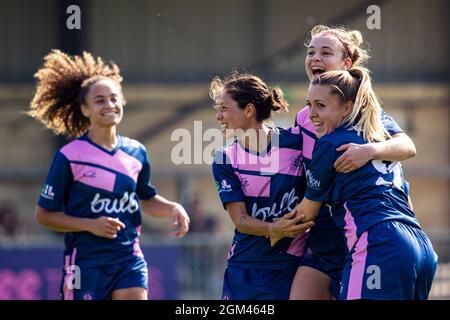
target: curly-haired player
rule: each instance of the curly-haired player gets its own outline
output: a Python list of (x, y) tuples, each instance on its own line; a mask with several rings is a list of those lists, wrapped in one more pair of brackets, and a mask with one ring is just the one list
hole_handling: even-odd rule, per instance
[[(183, 237), (188, 230), (189, 218), (181, 204), (169, 201), (157, 194), (155, 187), (150, 182), (150, 161), (145, 147), (139, 142), (117, 134), (117, 126), (122, 120), (125, 102), (121, 86), (122, 78), (116, 64), (108, 64), (86, 52), (81, 56), (70, 56), (56, 49), (45, 57), (45, 63), (35, 75), (38, 83), (29, 114), (57, 134), (62, 134), (75, 139), (56, 152), (36, 209), (36, 216), (39, 223), (53, 230), (65, 233), (64, 272), (61, 289), (63, 299), (147, 299), (147, 265), (140, 249), (138, 240), (141, 221), (141, 211), (156, 217), (172, 217), (177, 228), (173, 235)], [(71, 283), (78, 269), (80, 273), (80, 282)]]

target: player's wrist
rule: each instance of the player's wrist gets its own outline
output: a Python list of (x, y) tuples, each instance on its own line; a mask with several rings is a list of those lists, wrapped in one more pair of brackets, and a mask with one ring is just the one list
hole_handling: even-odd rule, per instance
[(268, 224), (267, 222), (269, 236), (272, 237), (276, 237), (278, 235), (276, 227), (276, 222), (269, 222)]
[(94, 234), (94, 223), (95, 223), (94, 219), (79, 218), (77, 225), (77, 230), (78, 228), (79, 232), (88, 232)]
[(378, 157), (380, 152), (378, 143), (369, 143), (367, 144), (366, 145), (367, 153), (370, 159), (373, 160), (378, 160)]
[(184, 211), (184, 207), (180, 204), (176, 202), (172, 202), (172, 215), (177, 214), (177, 215), (183, 212)]

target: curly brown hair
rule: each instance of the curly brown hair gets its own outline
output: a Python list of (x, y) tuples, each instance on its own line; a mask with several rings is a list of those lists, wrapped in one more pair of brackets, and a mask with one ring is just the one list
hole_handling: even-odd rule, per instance
[(69, 137), (79, 137), (88, 130), (90, 123), (89, 119), (82, 114), (81, 105), (85, 103), (85, 99), (91, 85), (103, 79), (109, 79), (114, 81), (122, 92), (121, 85), (122, 79), (118, 66), (113, 63), (105, 63), (103, 59), (99, 57), (95, 58), (88, 52), (83, 52), (82, 56), (71, 56), (59, 50), (53, 50), (43, 58), (45, 61), (42, 67), (36, 72), (34, 76), (37, 80), (36, 91), (27, 114), (35, 118), (41, 122), (55, 133), (65, 135)]

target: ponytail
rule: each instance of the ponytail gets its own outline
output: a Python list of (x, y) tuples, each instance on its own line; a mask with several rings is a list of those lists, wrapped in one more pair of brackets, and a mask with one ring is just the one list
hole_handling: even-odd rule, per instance
[(346, 117), (345, 121), (349, 123), (353, 124), (358, 134), (362, 133), (365, 140), (371, 142), (384, 141), (385, 139), (390, 137), (381, 120), (381, 105), (378, 97), (372, 87), (370, 75), (367, 69), (360, 67), (356, 67), (348, 70), (348, 72), (357, 83), (358, 81), (358, 87), (352, 111), (350, 115)]
[(221, 93), (225, 92), (229, 94), (233, 100), (237, 102), (239, 108), (244, 109), (249, 103), (253, 104), (256, 110), (256, 121), (265, 121), (271, 117), (271, 111), (288, 110), (289, 105), (284, 98), (283, 91), (277, 87), (271, 90), (267, 84), (260, 78), (254, 75), (245, 73), (233, 72), (223, 80), (216, 76), (211, 83), (209, 93), (211, 98), (215, 100), (219, 97)]
[(379, 99), (372, 88), (370, 75), (368, 70), (362, 67), (354, 67), (346, 71), (329, 71), (322, 74), (312, 81), (311, 85), (330, 85), (332, 93), (339, 96), (342, 102), (353, 101), (353, 111), (343, 120), (356, 129), (358, 134), (362, 134), (366, 141), (371, 142), (383, 141), (390, 137), (381, 120), (381, 107)]
[(285, 111), (289, 111), (288, 109), (289, 105), (285, 99), (284, 94), (281, 88), (277, 87), (275, 87), (272, 91), (272, 95), (271, 110), (276, 111), (276, 112), (282, 109)]

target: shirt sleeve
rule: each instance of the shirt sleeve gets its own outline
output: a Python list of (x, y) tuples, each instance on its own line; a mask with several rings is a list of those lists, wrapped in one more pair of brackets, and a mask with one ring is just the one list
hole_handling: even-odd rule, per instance
[(41, 207), (51, 211), (63, 211), (65, 202), (71, 185), (73, 181), (73, 177), (68, 159), (59, 151), (54, 156), (50, 169), (38, 200), (38, 205)]
[(334, 164), (336, 152), (336, 146), (326, 141), (319, 139), (316, 143), (314, 149), (310, 168), (307, 172), (307, 191), (306, 189), (305, 197), (312, 201), (325, 202), (329, 200), (331, 190), (334, 180), (336, 174), (334, 170)]
[(398, 133), (402, 133), (404, 132), (402, 129), (391, 116), (384, 111), (384, 109), (382, 109), (381, 115), (381, 119), (384, 126), (391, 136), (392, 136)]
[(138, 176), (136, 192), (140, 199), (145, 200), (151, 199), (153, 197), (157, 194), (157, 190), (152, 184), (150, 179), (151, 177), (151, 165), (146, 148), (142, 146), (144, 153), (142, 168)]
[(310, 107), (306, 106), (305, 107), (297, 112), (295, 119), (294, 126), (297, 127), (297, 126), (304, 127), (304, 123), (305, 123), (309, 115), (309, 108)]
[(225, 154), (221, 151), (217, 151), (214, 160), (212, 164), (212, 170), (215, 181), (217, 191), (218, 191), (220, 199), (223, 205), (224, 209), (226, 209), (226, 204), (230, 202), (245, 202), (245, 196), (242, 190), (241, 182), (235, 174), (233, 169)]

